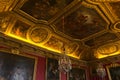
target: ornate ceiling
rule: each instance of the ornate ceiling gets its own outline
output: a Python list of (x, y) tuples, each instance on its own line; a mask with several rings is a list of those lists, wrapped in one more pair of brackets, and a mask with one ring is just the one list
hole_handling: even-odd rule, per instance
[(118, 0), (66, 0), (16, 0), (18, 1), (12, 0), (2, 0), (4, 1), (0, 1), (1, 6), (0, 7), (0, 19), (1, 17), (0, 24), (0, 32), (5, 34), (11, 37), (18, 39), (36, 46), (44, 48), (58, 53), (59, 54), (61, 53), (61, 49), (64, 45), (65, 46), (67, 51), (68, 51), (67, 55), (81, 60), (86, 60), (86, 61), (90, 60), (94, 60), (120, 54), (120, 45), (119, 47), (120, 41), (119, 42), (120, 36), (120, 1)]

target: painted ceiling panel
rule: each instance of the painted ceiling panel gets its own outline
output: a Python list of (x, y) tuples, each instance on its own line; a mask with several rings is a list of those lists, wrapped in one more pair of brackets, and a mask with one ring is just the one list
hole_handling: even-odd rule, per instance
[(97, 13), (97, 11), (91, 8), (88, 8), (84, 6), (79, 6), (81, 7), (66, 17), (64, 19), (64, 26), (63, 23), (63, 19), (56, 24), (56, 28), (57, 30), (62, 32), (69, 36), (70, 36), (75, 39), (82, 39), (84, 38), (92, 35), (106, 29), (107, 24), (103, 18)]
[(21, 7), (21, 11), (22, 10), (28, 14), (39, 20), (44, 19), (42, 20), (47, 20), (51, 19), (54, 15), (58, 14), (62, 9), (63, 11), (63, 7), (64, 8), (74, 0), (29, 0)]

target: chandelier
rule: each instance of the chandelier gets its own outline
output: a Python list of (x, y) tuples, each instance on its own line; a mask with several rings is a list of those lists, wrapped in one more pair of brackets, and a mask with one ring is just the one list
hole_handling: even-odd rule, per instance
[(59, 68), (58, 66), (59, 70), (65, 72), (69, 72), (72, 68), (71, 60), (70, 59), (66, 54), (67, 54), (67, 50), (64, 48), (62, 51), (63, 56), (62, 54), (61, 57), (60, 57), (58, 62), (59, 66)]
[(99, 77), (103, 78), (102, 79), (106, 76), (106, 72), (105, 69), (101, 63), (99, 64), (98, 65), (98, 66), (96, 70)]
[[(62, 55), (61, 56), (59, 59), (58, 63), (59, 67), (58, 67), (61, 72), (69, 72), (72, 68), (71, 60), (70, 59), (66, 54), (68, 54), (68, 52), (66, 46), (62, 43), (60, 48), (61, 50)], [(63, 34), (64, 32), (64, 15), (62, 18), (62, 24)]]

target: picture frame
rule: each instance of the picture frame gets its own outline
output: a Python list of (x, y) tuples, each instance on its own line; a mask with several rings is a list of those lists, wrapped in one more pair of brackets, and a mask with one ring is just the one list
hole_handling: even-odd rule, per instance
[(71, 71), (69, 72), (68, 76), (68, 80), (87, 80), (87, 76), (86, 71), (84, 68), (73, 67)]
[(120, 64), (119, 63), (116, 63), (106, 66), (107, 71), (109, 79), (110, 80), (120, 80)]
[(35, 80), (35, 76), (36, 68), (37, 58), (34, 58), (36, 57), (20, 54), (14, 54), (5, 52), (1, 52), (0, 50), (0, 80)]
[(46, 71), (46, 80), (60, 80), (60, 74), (58, 68), (58, 60), (51, 58), (47, 58), (47, 62)]

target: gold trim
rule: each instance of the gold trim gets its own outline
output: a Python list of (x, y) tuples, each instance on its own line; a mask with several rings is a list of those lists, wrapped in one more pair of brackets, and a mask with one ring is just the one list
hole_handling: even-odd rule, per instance
[(120, 24), (120, 20), (118, 21), (112, 26), (111, 27), (114, 33), (115, 32), (117, 32), (115, 33), (120, 32), (120, 29), (116, 27), (118, 26), (116, 25), (119, 25)]
[(106, 21), (107, 25), (110, 24), (110, 23), (103, 13), (99, 8), (99, 7), (96, 6), (98, 5), (93, 5), (83, 2), (85, 3), (81, 3), (88, 8), (91, 8), (95, 10), (103, 19), (104, 20)]
[[(48, 65), (48, 56), (46, 59), (46, 69), (45, 73), (46, 71), (45, 80), (49, 80), (47, 78), (47, 73), (48, 69), (47, 71)], [(61, 72), (59, 70), (59, 80), (61, 80)], [(58, 60), (52, 57), (49, 57), (49, 59), (52, 59), (57, 61), (58, 63)]]
[[(89, 80), (88, 67), (79, 65), (75, 66), (73, 66), (72, 69), (74, 68), (79, 69), (85, 70), (85, 80)], [(67, 75), (67, 80), (69, 80), (70, 76), (69, 78), (69, 72)]]
[(104, 7), (106, 7), (107, 10), (103, 12), (107, 12), (106, 13), (110, 19), (112, 23), (117, 22), (115, 21), (119, 20), (118, 16), (116, 15), (112, 9), (111, 5), (109, 4), (111, 3), (103, 3)]
[(107, 66), (106, 67), (109, 79), (110, 80), (112, 80), (110, 73), (109, 68), (120, 67), (120, 64), (116, 63), (113, 63)]
[[(36, 25), (32, 27), (30, 27), (27, 33), (27, 39), (35, 43), (39, 43), (38, 44), (38, 45), (41, 44), (45, 44), (48, 40), (49, 42), (50, 37), (51, 39), (52, 33), (51, 29), (49, 29), (49, 25), (39, 24), (40, 25)], [(32, 31), (36, 30), (34, 29), (44, 29), (47, 33), (47, 35), (45, 39), (39, 42), (36, 42), (32, 41), (31, 36), (30, 38)], [(37, 45), (37, 44), (36, 44), (36, 45)]]
[(33, 59), (35, 60), (34, 67), (33, 76), (33, 80), (36, 80), (36, 78), (37, 66), (38, 58), (34, 56), (32, 56), (28, 54), (23, 53), (19, 54), (14, 54), (9, 51), (8, 50), (7, 52), (5, 48), (4, 50), (0, 48), (0, 52), (4, 52), (10, 54), (21, 56)]

